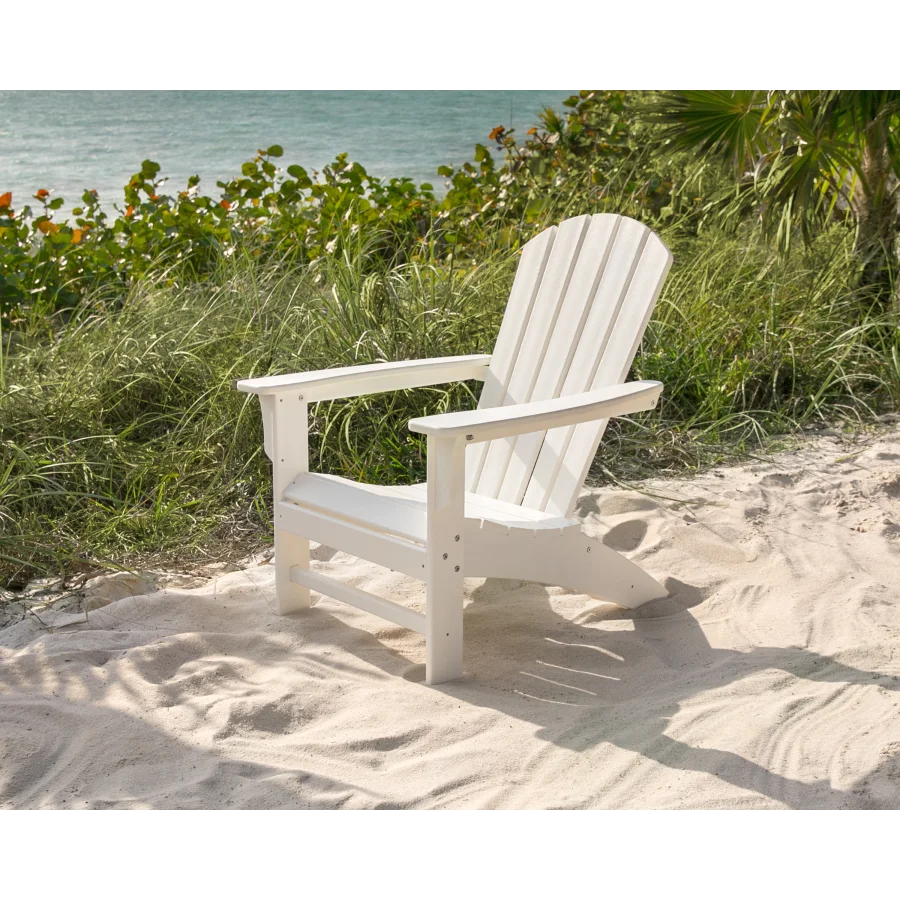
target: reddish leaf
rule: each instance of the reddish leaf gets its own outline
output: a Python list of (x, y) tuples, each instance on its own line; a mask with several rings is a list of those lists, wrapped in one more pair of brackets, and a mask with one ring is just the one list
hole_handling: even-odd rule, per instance
[(134, 209), (132, 205), (129, 205), (126, 210), (125, 215), (126, 218), (132, 217), (134, 213)]
[(37, 228), (44, 234), (56, 233), (59, 229), (56, 224), (48, 220), (45, 219), (37, 223)]
[(72, 232), (72, 244), (78, 244), (82, 239), (84, 232), (83, 230), (78, 228), (74, 228)]
[(49, 196), (50, 192), (46, 189), (40, 189), (36, 192), (35, 197), (39, 199), (44, 199)]
[(231, 207), (231, 203), (228, 201), (223, 199), (219, 204), (222, 209), (229, 210)]
[(495, 140), (504, 133), (505, 129), (503, 126), (497, 126), (490, 132), (489, 137), (490, 140)]
[(12, 194), (10, 191), (0, 195), (0, 208), (4, 208), (9, 206), (11, 204)]

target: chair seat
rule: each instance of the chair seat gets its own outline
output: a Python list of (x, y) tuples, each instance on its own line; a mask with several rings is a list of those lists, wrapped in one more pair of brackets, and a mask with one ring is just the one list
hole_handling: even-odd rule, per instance
[[(371, 530), (396, 536), (424, 545), (426, 541), (426, 509), (427, 487), (425, 483), (407, 486), (382, 486), (355, 482), (336, 476), (314, 473), (305, 473), (297, 476), (284, 491), (283, 500)], [(465, 516), (468, 523), (488, 523), (508, 529), (539, 530), (558, 530), (581, 527), (577, 521), (471, 493), (465, 493)]]

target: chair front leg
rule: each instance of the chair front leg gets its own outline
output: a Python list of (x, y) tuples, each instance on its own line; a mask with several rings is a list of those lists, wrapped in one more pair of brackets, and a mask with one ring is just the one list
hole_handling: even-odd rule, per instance
[(279, 616), (310, 608), (310, 589), (291, 582), (290, 571), (292, 567), (310, 568), (309, 540), (282, 529), (278, 507), (285, 489), (297, 475), (308, 471), (308, 405), (298, 393), (285, 392), (277, 395), (261, 395), (261, 401), (265, 434), (265, 449), (273, 465), (273, 475), (276, 611)]
[(434, 685), (461, 677), (463, 672), (463, 583), (465, 463), (464, 443), (460, 439), (429, 436), (427, 447), (427, 534), (426, 557), (426, 684)]

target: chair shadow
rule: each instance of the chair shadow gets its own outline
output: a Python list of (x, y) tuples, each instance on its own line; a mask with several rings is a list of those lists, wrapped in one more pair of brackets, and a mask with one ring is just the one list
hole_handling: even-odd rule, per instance
[[(433, 688), (466, 702), (536, 724), (539, 738), (578, 752), (606, 742), (672, 769), (710, 774), (740, 789), (755, 792), (791, 808), (900, 808), (900, 751), (845, 790), (833, 788), (828, 780), (806, 782), (782, 775), (732, 751), (690, 745), (666, 734), (668, 720), (692, 697), (727, 686), (763, 671), (775, 669), (804, 680), (900, 691), (900, 678), (851, 667), (829, 656), (798, 647), (757, 647), (746, 652), (712, 647), (690, 609), (705, 600), (703, 590), (671, 578), (664, 582), (671, 596), (631, 611), (608, 606), (595, 607), (571, 623), (552, 610), (550, 592), (537, 585), (489, 579), (469, 594), (473, 601), (466, 609), (466, 678)], [(424, 681), (424, 671), (366, 631), (359, 639), (381, 643), (394, 659), (385, 670), (413, 681)], [(634, 630), (601, 630), (593, 625), (629, 619)], [(519, 615), (513, 617), (496, 596), (514, 593)], [(624, 660), (646, 663), (640, 679), (630, 678)], [(575, 707), (569, 719), (561, 720), (560, 706)], [(561, 628), (566, 630), (566, 640), (557, 639)], [(542, 652), (533, 652), (538, 641)]]

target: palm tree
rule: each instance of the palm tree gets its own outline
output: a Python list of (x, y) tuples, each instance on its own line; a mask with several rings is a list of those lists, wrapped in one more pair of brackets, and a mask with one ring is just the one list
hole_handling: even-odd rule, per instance
[(896, 310), (900, 311), (900, 101), (900, 91), (683, 91), (662, 93), (651, 107), (656, 117), (667, 124), (666, 133), (671, 148), (697, 148), (730, 160), (738, 170), (738, 200), (755, 202), (768, 235), (776, 238), (781, 249), (787, 249), (797, 227), (807, 242), (818, 225), (837, 216), (851, 216), (856, 225), (855, 252), (861, 263), (861, 283), (874, 287), (885, 301), (892, 293)]

